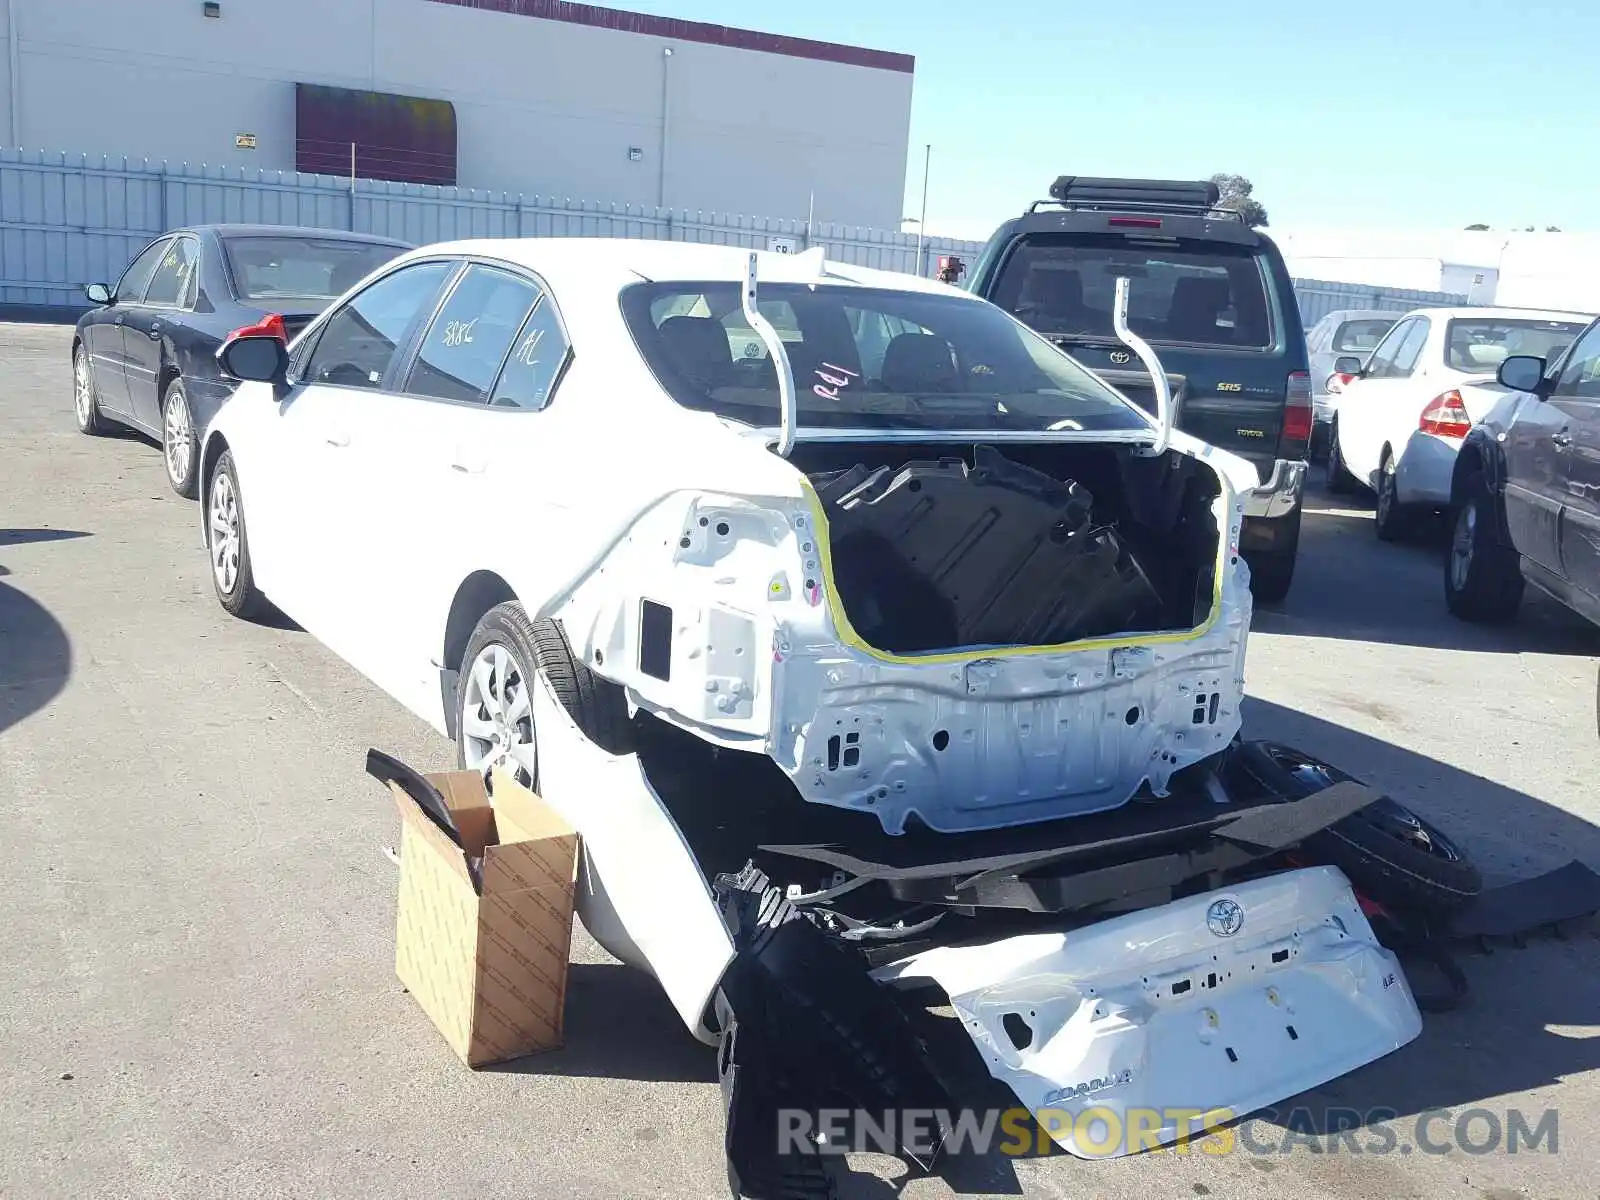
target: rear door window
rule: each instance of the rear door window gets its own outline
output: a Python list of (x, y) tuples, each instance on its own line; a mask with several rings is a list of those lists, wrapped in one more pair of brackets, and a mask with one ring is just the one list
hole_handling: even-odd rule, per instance
[(1249, 248), (1191, 239), (1174, 239), (1170, 243), (1146, 244), (1111, 235), (1031, 235), (1018, 245), (1002, 268), (991, 298), (1046, 336), (1115, 338), (1112, 315), (1116, 278), (1130, 278), (1129, 323), (1134, 331), (1150, 341), (1265, 350), (1273, 344), (1273, 329), (1261, 256)]
[(461, 402), (484, 403), (519, 330), (540, 293), (534, 282), (506, 271), (475, 264), (466, 271), (436, 315), (422, 342), (404, 391), (414, 394)]
[(137, 304), (141, 303), (152, 276), (166, 251), (171, 248), (172, 238), (161, 240), (145, 249), (126, 269), (116, 288), (115, 299), (119, 304)]

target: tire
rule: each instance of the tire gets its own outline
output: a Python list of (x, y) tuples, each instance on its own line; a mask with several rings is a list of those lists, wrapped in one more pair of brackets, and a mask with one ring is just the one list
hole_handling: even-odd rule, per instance
[[(1299, 848), (1298, 857), (1314, 865), (1330, 865), (1339, 868), (1362, 895), (1397, 912), (1442, 917), (1461, 911), (1482, 892), (1481, 873), (1453, 841), (1429, 822), (1386, 796), (1305, 840)], [(1338, 782), (1353, 781), (1351, 776), (1298, 751), (1271, 743), (1249, 742), (1235, 748), (1240, 764), (1273, 792), (1300, 800)]]
[(544, 676), (571, 719), (590, 740), (613, 755), (631, 752), (632, 734), (625, 694), (616, 684), (601, 679), (576, 660), (560, 626), (550, 619), (531, 620), (519, 602), (509, 601), (496, 605), (479, 621), (462, 657), (457, 684), (455, 721), (458, 765), (488, 774), (495, 765), (511, 766), (520, 783), (534, 791), (539, 787), (537, 734), (532, 725), (531, 696), (535, 670)]
[(1255, 601), (1264, 604), (1275, 604), (1283, 602), (1291, 588), (1297, 560), (1303, 510), (1298, 505), (1291, 515), (1280, 519), (1292, 525), (1288, 545), (1245, 555), (1250, 571), (1250, 589)]
[(1380, 463), (1377, 485), (1377, 505), (1374, 518), (1374, 529), (1379, 540), (1387, 542), (1400, 542), (1413, 535), (1417, 524), (1417, 514), (1413, 507), (1399, 502), (1397, 490), (1397, 462), (1392, 452), (1386, 449)]
[(1359, 482), (1344, 464), (1339, 439), (1337, 418), (1335, 417), (1331, 427), (1325, 472), (1326, 486), (1331, 493), (1343, 495), (1354, 493)]
[(265, 595), (255, 586), (239, 480), (231, 452), (225, 450), (213, 469), (207, 500), (206, 541), (214, 586), (220, 605), (232, 615), (245, 620), (255, 620), (271, 610)]
[(74, 402), (75, 418), (79, 432), (91, 436), (102, 436), (109, 432), (109, 423), (99, 410), (97, 388), (94, 379), (92, 366), (84, 346), (80, 344), (73, 348)]
[(1474, 471), (1459, 484), (1459, 494), (1450, 510), (1450, 546), (1444, 563), (1443, 578), (1446, 605), (1451, 613), (1461, 619), (1478, 623), (1494, 624), (1509, 622), (1516, 614), (1525, 588), (1517, 552), (1502, 543), (1499, 532), (1503, 524), (1496, 497), (1491, 493), (1481, 471)]
[(197, 493), (200, 451), (191, 412), (181, 378), (171, 380), (164, 394), (162, 438), (163, 459), (169, 484), (178, 496), (193, 500)]

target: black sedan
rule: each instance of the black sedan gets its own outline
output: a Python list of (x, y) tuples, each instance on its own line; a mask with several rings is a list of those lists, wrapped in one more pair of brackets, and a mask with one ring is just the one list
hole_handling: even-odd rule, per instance
[(91, 283), (85, 293), (96, 306), (79, 319), (72, 345), (76, 418), (81, 431), (95, 435), (114, 425), (131, 427), (161, 441), (169, 483), (181, 496), (194, 497), (199, 440), (211, 418), (237, 384), (221, 374), (214, 353), (231, 332), (261, 325), (289, 341), (323, 309), (374, 270), (410, 246), (402, 242), (363, 234), (280, 226), (210, 225), (185, 228), (163, 235), (137, 255), (115, 286)]

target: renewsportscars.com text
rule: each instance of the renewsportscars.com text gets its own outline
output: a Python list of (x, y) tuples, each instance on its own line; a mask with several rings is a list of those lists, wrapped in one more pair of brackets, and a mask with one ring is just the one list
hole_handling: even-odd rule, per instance
[(1071, 1140), (1082, 1156), (1105, 1157), (1163, 1149), (1178, 1154), (1281, 1156), (1300, 1154), (1479, 1156), (1496, 1154), (1559, 1153), (1559, 1114), (1557, 1110), (1434, 1109), (1403, 1117), (1394, 1109), (1296, 1108), (1281, 1117), (1271, 1109), (1241, 1121), (1230, 1110), (1185, 1108), (1116, 1110), (1093, 1106), (1077, 1112), (1042, 1108), (1037, 1115), (1017, 1106), (1006, 1110), (958, 1110), (910, 1109), (878, 1113), (842, 1109), (779, 1110), (777, 1132), (779, 1153), (894, 1153), (901, 1147), (923, 1155), (936, 1152), (1025, 1156), (1057, 1152), (1057, 1141)]

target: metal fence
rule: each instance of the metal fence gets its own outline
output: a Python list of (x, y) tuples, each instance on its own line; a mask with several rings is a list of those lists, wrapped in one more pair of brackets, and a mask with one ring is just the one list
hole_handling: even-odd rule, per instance
[[(650, 238), (800, 251), (821, 244), (833, 260), (894, 271), (915, 272), (919, 253), (916, 235), (799, 219), (759, 218), (551, 198), (532, 195), (267, 171), (0, 149), (0, 303), (81, 307), (85, 282), (114, 280), (141, 246), (164, 231), (184, 225), (230, 222), (300, 225), (372, 232), (420, 244), (471, 237), (570, 236)], [(971, 261), (978, 243), (929, 237), (922, 247), (922, 274), (933, 274), (940, 254), (957, 253)]]
[[(650, 238), (800, 251), (821, 244), (833, 260), (905, 273), (917, 270), (917, 235), (793, 219), (748, 217), (551, 198), (530, 195), (292, 173), (0, 149), (0, 304), (82, 309), (84, 283), (114, 280), (142, 245), (161, 233), (182, 225), (228, 222), (315, 226), (372, 232), (420, 244), (470, 237), (571, 236)], [(1424, 305), (1465, 303), (1463, 296), (1315, 280), (1295, 280), (1296, 294), (1306, 327), (1338, 308), (1407, 309)], [(922, 275), (932, 275), (941, 254), (957, 254), (971, 264), (981, 243), (930, 237), (922, 244)]]
[(1347, 309), (1364, 309), (1403, 312), (1422, 307), (1464, 306), (1469, 298), (1459, 294), (1307, 279), (1294, 279), (1293, 283), (1304, 326), (1308, 330), (1329, 312)]

